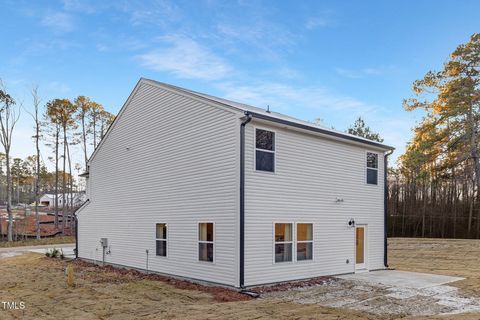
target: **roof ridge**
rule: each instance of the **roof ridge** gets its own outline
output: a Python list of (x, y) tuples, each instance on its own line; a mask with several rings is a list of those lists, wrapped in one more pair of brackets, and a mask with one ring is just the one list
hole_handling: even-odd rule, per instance
[(141, 80), (144, 80), (148, 82), (152, 82), (158, 85), (166, 87), (205, 99), (211, 100), (213, 101), (241, 111), (259, 114), (263, 117), (267, 117), (279, 119), (279, 120), (292, 122), (307, 128), (305, 129), (311, 128), (315, 131), (321, 130), (324, 133), (333, 135), (339, 138), (343, 138), (349, 140), (354, 140), (360, 143), (364, 142), (364, 143), (387, 149), (393, 150), (394, 148), (377, 141), (358, 136), (335, 129), (319, 125), (312, 122), (300, 119), (274, 111), (268, 111), (259, 107), (219, 97), (185, 88), (155, 80), (141, 77)]

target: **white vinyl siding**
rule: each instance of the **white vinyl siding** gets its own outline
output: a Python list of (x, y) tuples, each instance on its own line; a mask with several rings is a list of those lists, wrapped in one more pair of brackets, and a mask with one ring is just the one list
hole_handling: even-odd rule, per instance
[[(355, 229), (348, 226), (348, 221), (352, 218), (359, 224), (369, 224), (369, 247), (368, 268), (372, 270), (383, 268), (383, 161), (379, 161), (378, 174), (378, 188), (365, 188), (365, 163), (366, 147), (335, 141), (309, 133), (303, 133), (273, 125), (269, 126), (254, 119), (246, 128), (246, 139), (245, 224), (245, 282), (246, 286), (319, 276), (354, 272)], [(275, 263), (272, 247), (272, 223), (283, 221), (297, 223), (313, 223), (313, 260), (301, 261), (294, 263)], [(275, 174), (259, 174), (254, 171), (254, 144), (254, 129), (258, 126), (275, 132), (276, 168)], [(379, 160), (384, 154), (379, 150)], [(337, 203), (337, 197), (345, 200)]]
[[(239, 146), (239, 115), (232, 111), (205, 103), (141, 81), (131, 98), (90, 163), (89, 192), (91, 201), (79, 214), (79, 256), (86, 259), (99, 260), (102, 254), (98, 239), (107, 237), (112, 250), (105, 261), (115, 264), (145, 269), (147, 257), (146, 250), (150, 251), (149, 269), (157, 272), (229, 285), (238, 287), (238, 252)], [(215, 263), (207, 266), (198, 260), (198, 221), (215, 221)], [(160, 222), (168, 223), (168, 259), (155, 258), (155, 244), (154, 225)]]

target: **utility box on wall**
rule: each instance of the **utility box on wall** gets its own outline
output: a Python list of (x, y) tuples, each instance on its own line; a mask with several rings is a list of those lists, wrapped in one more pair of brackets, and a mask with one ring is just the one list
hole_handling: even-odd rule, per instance
[(108, 247), (108, 239), (106, 238), (101, 238), (100, 241), (101, 246), (104, 248)]

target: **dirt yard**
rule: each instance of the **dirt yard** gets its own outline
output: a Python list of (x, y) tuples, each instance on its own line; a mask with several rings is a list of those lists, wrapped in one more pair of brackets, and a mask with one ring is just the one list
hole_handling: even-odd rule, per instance
[(396, 238), (390, 241), (389, 250), (390, 265), (401, 270), (422, 272), (463, 277), (466, 279), (452, 284), (465, 292), (480, 296), (480, 240), (456, 240)]
[[(429, 317), (407, 318), (403, 315), (380, 316), (362, 311), (356, 311), (342, 307), (324, 307), (317, 304), (302, 304), (269, 297), (255, 300), (221, 289), (208, 288), (182, 282), (142, 275), (133, 272), (117, 271), (111, 268), (101, 268), (82, 263), (74, 263), (76, 278), (76, 286), (68, 289), (65, 283), (65, 273), (66, 261), (49, 259), (39, 254), (27, 253), (14, 257), (0, 259), (0, 319), (152, 319), (340, 319), (480, 319), (480, 314), (469, 314)], [(459, 287), (462, 292), (478, 295), (480, 291), (480, 241), (393, 239), (390, 243), (390, 253), (391, 266), (404, 270), (428, 272), (465, 277), (466, 280), (450, 284)], [(3, 310), (2, 301), (25, 302), (24, 310)]]

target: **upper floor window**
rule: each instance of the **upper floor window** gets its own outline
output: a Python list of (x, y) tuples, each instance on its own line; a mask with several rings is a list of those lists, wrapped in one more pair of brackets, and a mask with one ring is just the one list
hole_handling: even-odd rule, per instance
[(367, 184), (371, 184), (376, 185), (378, 184), (378, 155), (377, 153), (367, 152), (366, 158), (367, 157), (366, 162), (367, 166), (366, 171), (366, 178)]
[(159, 256), (167, 256), (167, 224), (163, 223), (159, 223), (157, 224), (156, 225), (156, 255)]
[(262, 171), (275, 172), (275, 134), (274, 132), (256, 128), (255, 133), (255, 167), (257, 171)]

